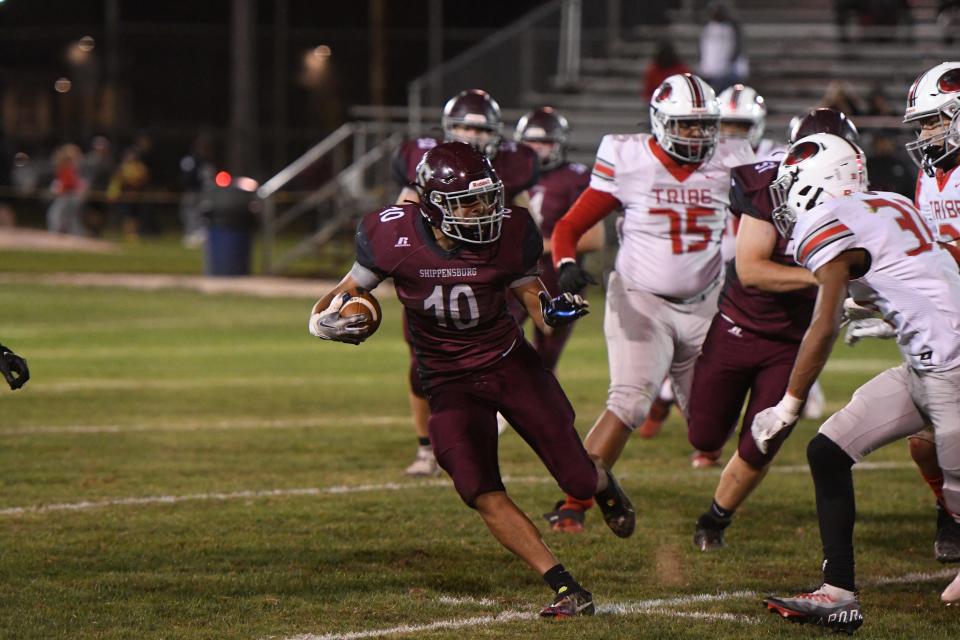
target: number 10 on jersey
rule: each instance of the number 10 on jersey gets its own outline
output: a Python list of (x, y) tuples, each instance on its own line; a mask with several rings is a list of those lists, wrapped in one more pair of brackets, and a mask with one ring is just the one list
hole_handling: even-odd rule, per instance
[(465, 284), (459, 284), (450, 288), (445, 300), (443, 285), (436, 285), (431, 294), (424, 301), (424, 310), (433, 309), (438, 325), (447, 328), (451, 322), (456, 329), (463, 330), (475, 327), (479, 322), (479, 307), (474, 293), (471, 287)]

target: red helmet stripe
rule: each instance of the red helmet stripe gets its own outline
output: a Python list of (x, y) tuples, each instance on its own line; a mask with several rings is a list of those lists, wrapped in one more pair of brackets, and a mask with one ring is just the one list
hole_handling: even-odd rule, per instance
[(704, 105), (704, 100), (702, 92), (698, 84), (691, 74), (684, 72), (683, 76), (690, 88), (691, 93), (693, 97), (694, 107), (697, 108), (702, 108)]
[(737, 108), (740, 97), (743, 90), (743, 85), (735, 85), (732, 92), (729, 103), (729, 107), (734, 110)]

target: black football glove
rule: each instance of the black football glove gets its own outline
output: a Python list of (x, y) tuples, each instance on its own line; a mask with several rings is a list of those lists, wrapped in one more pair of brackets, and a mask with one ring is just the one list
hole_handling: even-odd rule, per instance
[(342, 342), (357, 345), (364, 341), (369, 335), (369, 325), (368, 318), (362, 314), (357, 314), (346, 316), (341, 316), (339, 310), (351, 297), (349, 293), (345, 292), (339, 296), (335, 297), (330, 306), (322, 312), (312, 314), (308, 322), (308, 330), (314, 336), (321, 339)]
[(22, 387), (29, 379), (29, 371), (25, 359), (17, 355), (3, 345), (0, 345), (0, 372), (12, 390), (16, 390)]
[(539, 299), (544, 322), (551, 327), (558, 327), (566, 325), (589, 313), (589, 303), (578, 295), (570, 293), (564, 293), (552, 299), (542, 290), (539, 295)]
[(558, 280), (560, 291), (564, 293), (571, 293), (575, 294), (581, 291), (589, 284), (597, 284), (596, 279), (591, 275), (580, 267), (576, 262), (566, 262), (560, 266), (558, 274)]

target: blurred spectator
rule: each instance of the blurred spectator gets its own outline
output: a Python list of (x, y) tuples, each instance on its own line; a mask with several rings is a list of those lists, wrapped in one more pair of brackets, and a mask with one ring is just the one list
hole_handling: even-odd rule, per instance
[(844, 81), (838, 80), (832, 80), (828, 85), (823, 98), (818, 106), (820, 107), (831, 108), (840, 111), (849, 117), (857, 115), (864, 115), (864, 110), (861, 101), (849, 84)]
[(870, 190), (897, 192), (913, 200), (916, 186), (916, 171), (914, 166), (908, 163), (898, 155), (902, 147), (897, 141), (894, 135), (879, 129), (873, 136), (872, 148), (868, 154), (867, 171), (869, 178), (869, 186)]
[(183, 244), (188, 247), (199, 247), (204, 244), (207, 234), (203, 213), (205, 209), (203, 205), (203, 192), (214, 187), (217, 168), (213, 160), (214, 155), (212, 139), (209, 134), (202, 134), (197, 137), (192, 146), (191, 152), (180, 160), (182, 194), (180, 204), (180, 216), (183, 227)]
[(851, 18), (855, 18), (859, 21), (860, 13), (866, 0), (834, 0), (834, 11), (835, 21), (840, 37), (841, 42), (850, 42), (850, 34), (848, 28), (848, 24)]
[(867, 98), (864, 114), (872, 116), (895, 116), (899, 115), (896, 109), (891, 106), (888, 99), (885, 94), (883, 85), (879, 84), (873, 87)]
[(81, 169), (81, 175), (88, 185), (89, 191), (86, 206), (85, 224), (88, 230), (95, 236), (100, 236), (108, 220), (108, 209), (106, 201), (106, 195), (115, 167), (111, 145), (108, 139), (102, 136), (97, 136), (92, 139), (90, 149), (84, 158)]
[(140, 196), (149, 186), (150, 174), (146, 165), (141, 161), (138, 148), (133, 146), (125, 150), (120, 164), (111, 179), (108, 189), (108, 201), (115, 203), (121, 218), (125, 237), (129, 240), (134, 240), (143, 235), (157, 235), (159, 229), (148, 205), (140, 201)]
[(717, 1), (709, 4), (710, 18), (700, 34), (700, 53), (699, 74), (718, 93), (744, 79), (748, 70), (747, 60), (742, 54), (741, 30), (728, 5), (724, 2)]
[(81, 215), (86, 185), (80, 176), (80, 165), (83, 155), (81, 149), (73, 144), (64, 144), (54, 152), (54, 178), (50, 186), (53, 199), (47, 211), (47, 227), (50, 232), (67, 233), (75, 235), (86, 235), (82, 222)]
[(672, 75), (691, 72), (690, 68), (680, 59), (672, 42), (668, 40), (661, 40), (658, 44), (653, 57), (645, 72), (643, 89), (642, 90), (644, 99), (649, 102), (656, 88), (668, 77)]
[(906, 29), (906, 40), (910, 41), (912, 37), (912, 29), (913, 21), (911, 8), (908, 0), (863, 0), (863, 11), (861, 15), (861, 22), (866, 26), (875, 28), (869, 40), (881, 42), (895, 40), (898, 28)]
[(938, 4), (937, 15), (937, 21), (941, 28), (943, 41), (945, 45), (952, 45), (957, 28), (960, 27), (960, 0), (940, 0)]

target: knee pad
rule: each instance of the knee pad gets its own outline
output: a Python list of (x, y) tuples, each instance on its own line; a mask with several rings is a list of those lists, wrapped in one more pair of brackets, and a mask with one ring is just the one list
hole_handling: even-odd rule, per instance
[(607, 408), (625, 423), (629, 429), (633, 430), (640, 426), (644, 421), (652, 403), (656, 392), (656, 388), (631, 389), (611, 388), (608, 397)]
[(814, 473), (826, 471), (835, 468), (843, 468), (848, 469), (853, 466), (854, 460), (833, 441), (819, 432), (809, 443), (807, 449), (807, 458), (811, 469)]

